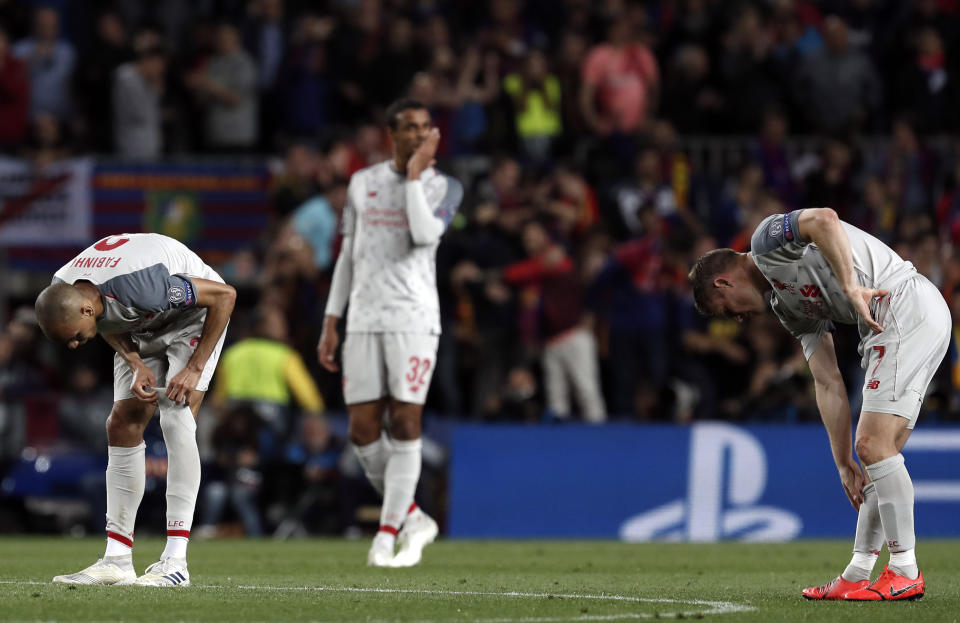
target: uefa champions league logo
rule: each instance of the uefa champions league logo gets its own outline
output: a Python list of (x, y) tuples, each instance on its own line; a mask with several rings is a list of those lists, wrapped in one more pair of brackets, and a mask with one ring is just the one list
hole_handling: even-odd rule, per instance
[(802, 530), (802, 522), (796, 514), (783, 509), (755, 504), (763, 495), (767, 481), (767, 462), (763, 447), (749, 432), (725, 423), (703, 423), (693, 426), (690, 447), (687, 496), (628, 519), (620, 526), (619, 535), (623, 541), (679, 541), (710, 542), (731, 537), (744, 541), (784, 541), (796, 538)]

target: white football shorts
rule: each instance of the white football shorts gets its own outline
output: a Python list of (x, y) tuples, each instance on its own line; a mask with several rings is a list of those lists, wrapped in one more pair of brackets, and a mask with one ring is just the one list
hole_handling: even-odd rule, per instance
[[(157, 386), (165, 388), (168, 380), (184, 369), (199, 341), (207, 309), (199, 309), (200, 313), (185, 315), (183, 320), (166, 329), (163, 333), (139, 333), (131, 336), (144, 362), (155, 374)], [(119, 354), (114, 355), (114, 402), (135, 397), (130, 389), (133, 381), (133, 372)], [(207, 391), (219, 359), (227, 331), (225, 328), (202, 372), (196, 390)]]
[(431, 334), (388, 332), (358, 332), (347, 334), (342, 350), (344, 399), (347, 405), (374, 401), (389, 395), (400, 402), (424, 405), (435, 367), (439, 336)]
[(908, 280), (882, 299), (875, 307), (874, 317), (885, 330), (880, 333), (870, 333), (860, 342), (861, 365), (866, 372), (863, 390), (862, 411), (889, 413), (906, 418), (910, 429), (915, 426), (926, 390), (941, 363), (949, 345), (952, 328), (951, 314), (943, 297), (936, 287), (921, 274)]

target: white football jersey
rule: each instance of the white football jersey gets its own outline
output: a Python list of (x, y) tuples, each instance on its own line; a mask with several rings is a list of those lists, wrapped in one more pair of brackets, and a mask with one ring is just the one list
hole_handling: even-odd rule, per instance
[(78, 281), (88, 281), (99, 287), (105, 312), (97, 321), (98, 330), (103, 333), (138, 333), (159, 331), (174, 323), (181, 324), (185, 315), (194, 316), (206, 311), (196, 308), (196, 289), (189, 278), (200, 278), (223, 283), (223, 279), (191, 250), (177, 240), (158, 234), (122, 234), (105, 238), (90, 246), (56, 272), (52, 281), (72, 284)]
[[(826, 332), (832, 329), (831, 321), (846, 324), (858, 324), (861, 339), (870, 335), (871, 330), (860, 318), (846, 296), (829, 263), (816, 245), (800, 238), (797, 220), (802, 209), (785, 214), (773, 215), (764, 219), (756, 229), (751, 240), (751, 254), (756, 264), (773, 288), (770, 300), (771, 307), (785, 328), (801, 341), (807, 359), (813, 354)], [(846, 222), (840, 222), (850, 242), (856, 279), (862, 287), (892, 291), (906, 280), (919, 274), (910, 262), (904, 260), (880, 240)], [(870, 306), (875, 319), (877, 300)]]
[[(400, 332), (440, 334), (440, 313), (436, 282), (436, 253), (439, 243), (428, 245), (414, 245), (406, 214), (406, 175), (398, 172), (389, 160), (356, 172), (351, 178), (343, 219), (343, 234), (352, 236), (352, 248), (345, 248), (340, 252), (352, 254), (352, 276), (346, 327), (347, 332)], [(456, 179), (429, 168), (420, 175), (426, 198), (432, 212), (448, 226), (463, 197), (462, 185)]]

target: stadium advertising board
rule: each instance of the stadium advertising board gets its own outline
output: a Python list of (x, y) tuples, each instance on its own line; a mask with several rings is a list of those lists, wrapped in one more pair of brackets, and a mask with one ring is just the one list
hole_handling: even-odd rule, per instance
[[(547, 428), (465, 425), (456, 428), (453, 439), (450, 496), (449, 535), (464, 538), (618, 538), (629, 541), (675, 541), (710, 542), (719, 540), (782, 541), (808, 537), (849, 537), (855, 530), (857, 515), (847, 501), (832, 460), (825, 430), (818, 426), (741, 426), (707, 421), (690, 427), (609, 425), (602, 427), (578, 426)], [(960, 510), (960, 429), (941, 428), (915, 431), (903, 452), (915, 486), (917, 531), (921, 536), (960, 536), (960, 524), (954, 519)]]

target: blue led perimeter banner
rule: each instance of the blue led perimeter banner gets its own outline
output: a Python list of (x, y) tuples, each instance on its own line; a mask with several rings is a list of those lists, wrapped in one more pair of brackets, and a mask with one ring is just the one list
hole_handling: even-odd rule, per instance
[[(818, 426), (738, 426), (708, 421), (689, 427), (612, 425), (602, 426), (535, 427), (463, 425), (456, 428), (453, 439), (450, 494), (449, 535), (458, 538), (618, 538), (629, 541), (781, 541), (809, 537), (853, 537), (857, 517), (842, 489), (831, 456), (825, 430)], [(920, 428), (912, 436), (903, 452), (915, 486), (917, 531), (920, 537), (960, 537), (960, 428)]]

